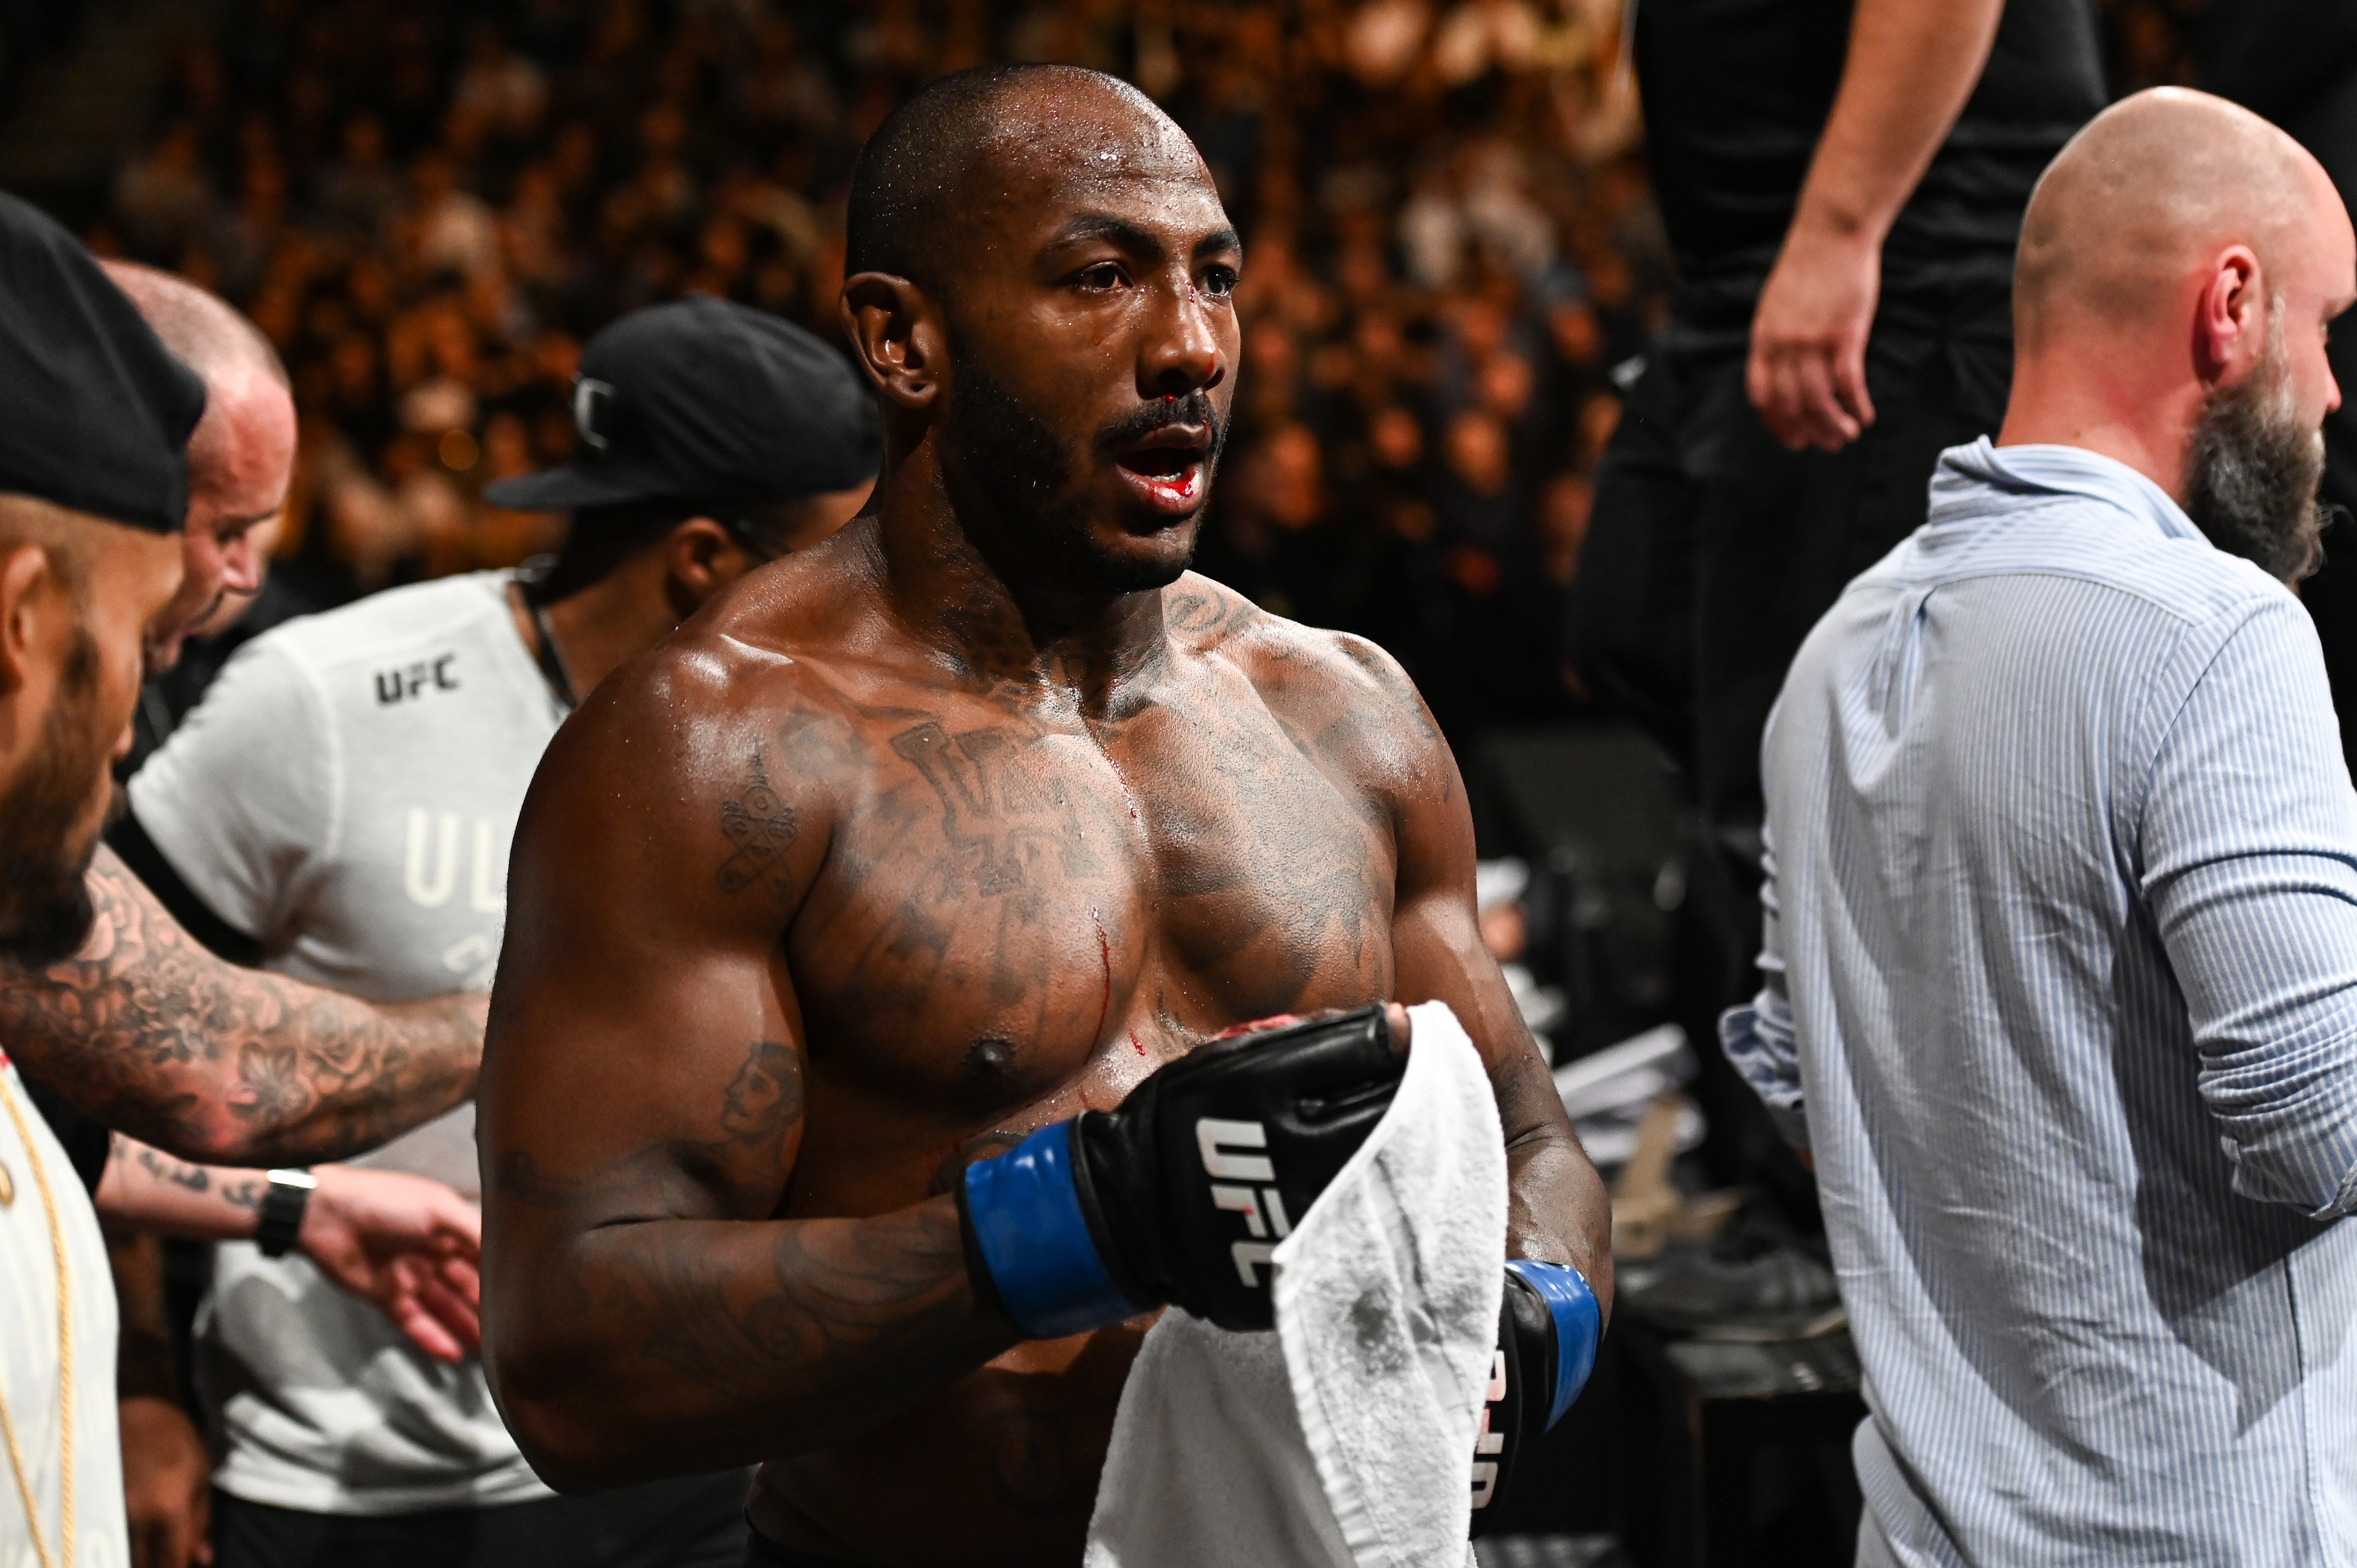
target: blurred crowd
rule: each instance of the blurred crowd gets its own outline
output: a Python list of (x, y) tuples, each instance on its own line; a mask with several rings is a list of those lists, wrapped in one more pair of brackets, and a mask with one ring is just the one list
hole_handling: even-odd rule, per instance
[(782, 0), (245, 1), (212, 40), (184, 47), (146, 149), (121, 168), (94, 245), (180, 271), (244, 307), (277, 344), (292, 372), (304, 426), (298, 490), (276, 552), (304, 595), (326, 604), (393, 582), (516, 562), (548, 547), (562, 520), (484, 508), (482, 486), (569, 455), (568, 387), (581, 339), (623, 311), (694, 290), (745, 300), (833, 336), (847, 174), (865, 136), (905, 93), (943, 71), (1002, 58), (1062, 59), (1123, 73), (1159, 99), (1200, 145), (1247, 241), (1243, 392), (1199, 564), (1278, 612), (1371, 635), (1411, 665), (1455, 739), (1492, 722), (1560, 718), (1577, 703), (1556, 651), (1558, 608), (1588, 516), (1593, 465), (1618, 413), (1612, 370), (1639, 355), (1662, 306), (1669, 263), (1647, 196), (1616, 0), (1254, 0), (1175, 7), (1114, 0), (872, 0), (861, 5)]
[[(1198, 564), (1275, 611), (1370, 635), (1404, 659), (1459, 748), (1486, 726), (1562, 720), (1581, 705), (1559, 653), (1560, 607), (1589, 516), (1596, 461), (1618, 415), (1615, 368), (1632, 368), (1663, 308), (1670, 262), (1649, 197), (1618, 0), (240, 0), (212, 39), (184, 46), (145, 150), (121, 168), (92, 244), (180, 271), (245, 307), (285, 355), (304, 419), (301, 474), (277, 553), (301, 595), (322, 606), (394, 582), (517, 562), (549, 547), (563, 520), (484, 508), (482, 486), (569, 455), (568, 389), (581, 339), (625, 310), (694, 290), (745, 300), (833, 337), (847, 173), (866, 134), (905, 93), (942, 72), (999, 59), (1065, 59), (1125, 74), (1164, 103), (1200, 146), (1247, 241), (1243, 396)], [(2179, 0), (2109, 0), (2115, 69), (2131, 85), (2178, 78)]]

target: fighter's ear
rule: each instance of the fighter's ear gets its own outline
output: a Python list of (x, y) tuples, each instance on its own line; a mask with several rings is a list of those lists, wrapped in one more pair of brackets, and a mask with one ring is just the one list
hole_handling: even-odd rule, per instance
[(937, 394), (941, 370), (946, 360), (946, 337), (936, 305), (914, 283), (891, 274), (866, 272), (846, 278), (839, 300), (844, 333), (862, 368), (888, 401), (911, 412), (928, 408)]
[(52, 572), (45, 551), (37, 543), (22, 542), (0, 548), (0, 698), (9, 697), (27, 685), (41, 636), (37, 621), (42, 609), (41, 592)]

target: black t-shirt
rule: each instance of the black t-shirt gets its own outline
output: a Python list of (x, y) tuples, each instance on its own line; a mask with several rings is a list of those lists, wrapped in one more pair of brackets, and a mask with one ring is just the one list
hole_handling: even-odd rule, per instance
[[(1851, 20), (1850, 0), (1638, 0), (1635, 44), (1654, 188), (1680, 271), (1674, 314), (1693, 327), (1744, 328), (1781, 243), (1842, 74)], [(1984, 76), (1885, 242), (1883, 288), (1886, 309), (1942, 318), (1982, 295), (2001, 301), (2008, 292), (2020, 219), (2036, 179), (2057, 151), (2105, 102), (2096, 23), (2091, 0), (2008, 0)]]
[(2328, 163), (2357, 167), (2349, 145), (2357, 141), (2357, 124), (2344, 112), (2330, 127), (2308, 124), (2323, 102), (2345, 98), (2345, 82), (2357, 67), (2357, 6), (2349, 0), (2217, 0), (2198, 16), (2190, 35), (2202, 88), (2237, 102), (2286, 128)]

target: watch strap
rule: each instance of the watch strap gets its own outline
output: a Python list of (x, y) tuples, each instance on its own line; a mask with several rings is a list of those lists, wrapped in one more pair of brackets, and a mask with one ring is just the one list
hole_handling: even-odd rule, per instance
[(264, 1257), (282, 1258), (294, 1249), (311, 1195), (317, 1187), (317, 1180), (308, 1170), (275, 1169), (266, 1172), (266, 1182), (254, 1239)]

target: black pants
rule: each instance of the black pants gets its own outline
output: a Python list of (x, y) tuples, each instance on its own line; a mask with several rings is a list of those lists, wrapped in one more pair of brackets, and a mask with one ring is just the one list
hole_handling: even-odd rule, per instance
[(741, 1568), (856, 1568), (840, 1559), (814, 1556), (771, 1541), (756, 1530), (748, 1530)]
[(559, 1498), (503, 1506), (375, 1517), (327, 1515), (276, 1508), (214, 1492), (212, 1525), (216, 1568), (742, 1568), (749, 1471), (671, 1479), (582, 1497)]
[(1942, 450), (1998, 429), (2011, 367), (2005, 300), (1980, 305), (1944, 330), (1878, 331), (1867, 350), (1867, 377), (1878, 421), (1840, 453), (1789, 452), (1772, 439), (1744, 394), (1742, 345), (1666, 328), (1631, 394), (1599, 470), (1593, 517), (1569, 600), (1566, 647), (1591, 692), (1646, 726), (1689, 772), (1699, 805), (1717, 830), (1756, 831), (1761, 813), (1758, 758), (1763, 725), (1800, 643), (1852, 578), (1879, 559), (1926, 519), (1928, 483)]

